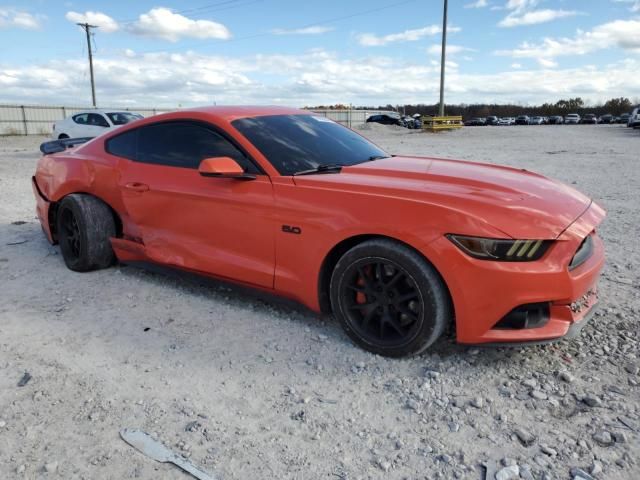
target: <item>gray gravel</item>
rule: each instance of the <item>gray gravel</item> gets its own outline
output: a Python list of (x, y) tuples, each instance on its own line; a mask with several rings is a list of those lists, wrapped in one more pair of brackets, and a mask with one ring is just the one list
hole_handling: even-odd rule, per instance
[[(445, 338), (423, 357), (390, 361), (355, 348), (331, 318), (319, 318), (304, 309), (199, 279), (170, 276), (122, 266), (84, 275), (67, 271), (57, 249), (48, 245), (34, 216), (30, 179), (34, 169), (40, 138), (0, 138), (0, 478), (121, 479), (185, 479), (184, 474), (169, 465), (153, 463), (122, 442), (117, 433), (123, 427), (143, 429), (206, 469), (228, 479), (296, 478), (303, 479), (481, 479), (486, 474), (495, 479), (640, 479), (639, 273), (640, 133), (620, 126), (483, 127), (442, 134), (427, 134), (377, 126), (362, 126), (362, 132), (393, 153), (430, 155), (516, 165), (558, 178), (594, 197), (609, 211), (601, 230), (609, 256), (601, 284), (601, 311), (577, 340), (519, 349), (462, 347)], [(26, 371), (33, 376), (25, 386), (16, 386)]]

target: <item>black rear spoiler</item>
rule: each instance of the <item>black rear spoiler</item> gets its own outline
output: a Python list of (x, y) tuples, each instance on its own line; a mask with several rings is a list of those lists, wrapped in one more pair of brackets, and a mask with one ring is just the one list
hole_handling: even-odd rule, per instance
[(95, 137), (82, 137), (80, 138), (72, 138), (62, 139), (45, 142), (40, 145), (40, 151), (45, 155), (49, 154), (58, 153), (64, 151), (68, 148), (81, 144), (85, 143)]

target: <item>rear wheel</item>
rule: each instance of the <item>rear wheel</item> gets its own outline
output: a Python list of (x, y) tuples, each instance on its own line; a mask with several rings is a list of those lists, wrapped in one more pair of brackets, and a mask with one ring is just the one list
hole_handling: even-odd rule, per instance
[(364, 242), (349, 250), (337, 263), (332, 276), (330, 288), (332, 306), (334, 313), (351, 339), (363, 348), (377, 354), (394, 357), (416, 354), (422, 352), (441, 336), (451, 319), (451, 305), (446, 287), (435, 269), (413, 250), (394, 241), (383, 239), (377, 239)]
[(67, 267), (73, 271), (84, 272), (97, 269), (105, 268), (113, 264), (115, 257), (110, 242), (110, 238), (116, 236), (116, 230), (114, 218), (110, 209), (105, 203), (93, 196), (82, 194), (71, 194), (64, 198), (58, 207), (57, 216), (57, 234), (63, 258)]

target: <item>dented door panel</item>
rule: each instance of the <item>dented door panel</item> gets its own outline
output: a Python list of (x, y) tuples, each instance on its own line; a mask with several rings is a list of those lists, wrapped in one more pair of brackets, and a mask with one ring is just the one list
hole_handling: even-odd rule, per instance
[(152, 261), (232, 279), (241, 279), (246, 283), (272, 288), (274, 275), (274, 229), (272, 184), (267, 176), (260, 175), (253, 181), (203, 177), (194, 169), (173, 167), (125, 161), (126, 165), (120, 180), (120, 192), (128, 215), (136, 225), (147, 255)]

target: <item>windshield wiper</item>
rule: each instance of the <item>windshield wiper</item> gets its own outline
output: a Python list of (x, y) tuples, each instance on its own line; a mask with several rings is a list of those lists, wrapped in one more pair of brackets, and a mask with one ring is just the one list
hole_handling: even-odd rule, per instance
[(390, 158), (390, 156), (386, 155), (376, 155), (368, 157), (367, 161), (373, 161), (386, 158)]
[(339, 173), (343, 166), (335, 164), (323, 164), (311, 169), (305, 170), (293, 173), (293, 176), (307, 175), (311, 174), (324, 173)]

